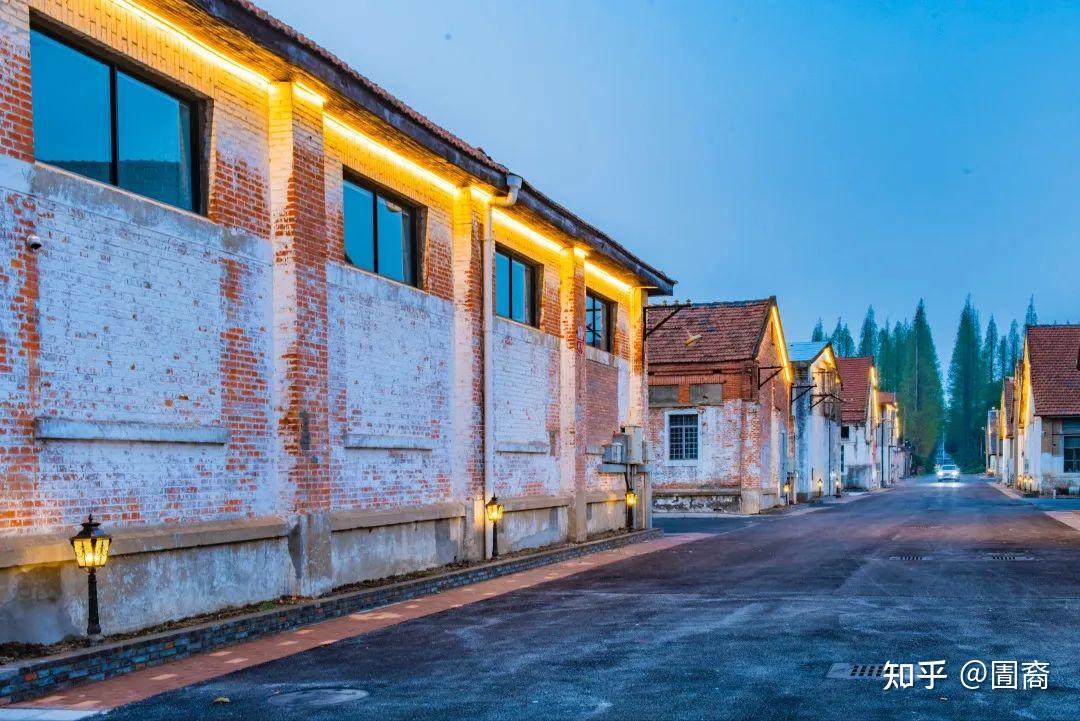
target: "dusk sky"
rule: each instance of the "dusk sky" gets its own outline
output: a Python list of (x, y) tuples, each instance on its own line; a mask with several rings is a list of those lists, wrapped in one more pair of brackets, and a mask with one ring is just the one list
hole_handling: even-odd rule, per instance
[(830, 330), (841, 314), (856, 337), (868, 303), (881, 319), (909, 317), (919, 297), (925, 298), (943, 364), (950, 350), (964, 296), (970, 292), (985, 321), (992, 312), (1005, 330), (1013, 317), (1020, 321), (1032, 293), (1042, 322), (1080, 320), (1080, 6), (1045, 2), (961, 8), (955, 4), (756, 2), (372, 2), (352, 0), (258, 0), (269, 10), (438, 123), (485, 151), (679, 281), (676, 296), (701, 301), (777, 296), (789, 340), (806, 339), (819, 315)]

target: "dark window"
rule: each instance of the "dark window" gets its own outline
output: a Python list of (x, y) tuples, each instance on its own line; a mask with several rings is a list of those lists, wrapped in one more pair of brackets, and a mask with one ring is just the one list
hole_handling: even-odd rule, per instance
[(536, 267), (524, 259), (503, 249), (498, 249), (495, 258), (495, 314), (520, 322), (536, 326), (537, 319), (535, 310)]
[(345, 253), (348, 261), (355, 266), (410, 285), (416, 285), (417, 250), (416, 235), (416, 209), (384, 192), (352, 179), (345, 179), (343, 186), (343, 212)]
[(654, 407), (661, 406), (670, 406), (678, 404), (678, 393), (679, 387), (676, 385), (650, 385), (648, 391), (648, 397), (649, 405)]
[(1064, 473), (1080, 473), (1080, 435), (1075, 436), (1064, 436)]
[(670, 414), (668, 418), (668, 458), (673, 461), (698, 459), (698, 414)]
[(196, 106), (119, 69), (113, 64), (98, 60), (37, 29), (31, 31), (32, 92), (35, 153), (37, 160), (188, 210), (198, 210)]
[(611, 351), (612, 345), (614, 310), (614, 303), (587, 291), (585, 303), (586, 337), (587, 344), (604, 351)]
[(841, 428), (841, 439), (849, 439), (850, 435), (850, 426), (844, 425)]

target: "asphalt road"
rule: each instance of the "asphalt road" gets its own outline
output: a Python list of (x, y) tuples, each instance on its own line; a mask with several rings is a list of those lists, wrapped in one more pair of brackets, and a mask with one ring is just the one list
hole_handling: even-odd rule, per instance
[[(861, 500), (794, 515), (666, 522), (667, 530), (712, 531), (713, 537), (413, 621), (158, 696), (109, 713), (109, 721), (173, 719), (547, 719), (873, 719), (1075, 719), (1080, 713), (1080, 533), (1048, 517), (1033, 504), (1008, 498), (976, 478), (957, 483), (911, 482)], [(1049, 662), (1048, 690), (966, 690), (959, 681), (960, 666), (972, 659)], [(948, 678), (931, 691), (922, 686), (884, 692), (884, 681), (828, 678), (834, 664), (945, 660)], [(232, 700), (227, 706), (211, 704), (220, 695)]]

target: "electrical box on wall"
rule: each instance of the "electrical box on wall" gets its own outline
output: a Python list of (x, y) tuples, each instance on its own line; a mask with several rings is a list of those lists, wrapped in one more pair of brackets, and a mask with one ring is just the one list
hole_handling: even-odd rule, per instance
[(641, 465), (645, 464), (645, 448), (643, 428), (640, 426), (622, 426), (622, 437), (626, 439), (626, 458), (624, 462), (628, 464)]

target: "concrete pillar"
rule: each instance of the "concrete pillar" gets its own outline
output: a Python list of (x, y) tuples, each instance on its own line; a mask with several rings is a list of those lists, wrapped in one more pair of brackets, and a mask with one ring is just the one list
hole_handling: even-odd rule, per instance
[(560, 472), (562, 489), (572, 497), (569, 513), (569, 541), (581, 542), (587, 539), (586, 454), (587, 436), (585, 422), (586, 377), (584, 311), (585, 305), (585, 292), (584, 259), (570, 249), (563, 250), (560, 269), (561, 350), (560, 377)]
[[(628, 293), (629, 339), (629, 369), (627, 423), (646, 429), (648, 420), (647, 395), (648, 391), (647, 366), (644, 343), (644, 308), (648, 303), (645, 289), (635, 288)], [(651, 528), (652, 522), (651, 484), (648, 474), (642, 474), (634, 481), (634, 489), (638, 496), (638, 505), (635, 511), (635, 527), (640, 528)], [(662, 449), (648, 449), (647, 464), (658, 459)]]
[(332, 587), (329, 513), (331, 502), (327, 335), (328, 331), (326, 265), (327, 260), (323, 120), (322, 104), (307, 94), (296, 94), (291, 83), (279, 81), (270, 88), (269, 128), (272, 238), (274, 255), (273, 296), (274, 344), (274, 403), (279, 460), (278, 477), (284, 509), (295, 524), (290, 535), (290, 548), (296, 572), (294, 587), (302, 595), (316, 595)]

